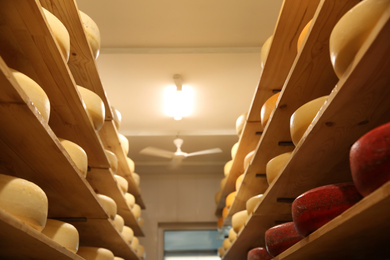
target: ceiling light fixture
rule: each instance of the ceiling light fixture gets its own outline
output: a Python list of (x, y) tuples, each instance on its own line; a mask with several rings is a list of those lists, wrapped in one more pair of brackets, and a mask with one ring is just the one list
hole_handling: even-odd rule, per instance
[(176, 120), (180, 120), (184, 117), (188, 116), (192, 113), (193, 107), (193, 91), (191, 87), (182, 84), (183, 81), (181, 75), (175, 74), (173, 77), (175, 84), (174, 86), (167, 86), (164, 97), (164, 108), (165, 112), (168, 116), (172, 117)]

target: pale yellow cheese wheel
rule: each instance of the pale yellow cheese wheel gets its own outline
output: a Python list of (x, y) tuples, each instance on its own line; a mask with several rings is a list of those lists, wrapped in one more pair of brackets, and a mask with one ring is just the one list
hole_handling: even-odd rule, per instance
[(222, 211), (222, 218), (225, 219), (227, 218), (229, 212), (229, 208), (228, 208), (225, 206)]
[(134, 205), (131, 209), (132, 212), (135, 218), (137, 219), (141, 217), (141, 208), (138, 204), (134, 204)]
[(112, 106), (111, 109), (112, 107), (113, 121), (117, 129), (118, 130), (119, 130), (122, 120), (122, 116), (119, 110)]
[(224, 166), (224, 176), (226, 176), (226, 178), (229, 174), (231, 170), (233, 162), (233, 160), (231, 160), (227, 162)]
[(121, 233), (123, 229), (125, 222), (124, 224), (124, 220), (123, 217), (117, 214), (114, 219), (113, 222), (113, 224), (116, 230)]
[(134, 172), (133, 171), (132, 176), (134, 181), (137, 186), (141, 185), (140, 184), (140, 178), (139, 174), (138, 174)]
[(111, 198), (105, 195), (101, 194), (97, 194), (97, 197), (100, 203), (105, 211), (109, 216), (110, 218), (114, 220), (116, 215), (117, 215), (117, 206), (114, 200)]
[[(134, 173), (135, 169), (135, 164), (133, 160), (131, 158), (127, 157), (126, 159), (129, 167), (130, 168), (130, 172), (133, 173)], [(128, 148), (128, 145), (127, 146)]]
[(245, 210), (239, 211), (234, 214), (233, 213), (232, 220), (232, 226), (235, 232), (238, 233), (242, 230), (241, 229), (245, 226), (246, 221), (248, 217), (248, 213), (246, 209)]
[(109, 249), (96, 247), (82, 246), (80, 246), (78, 251), (77, 254), (82, 257), (86, 260), (114, 260), (114, 254)]
[(70, 37), (68, 32), (66, 28), (62, 22), (54, 15), (46, 9), (42, 8), (50, 29), (56, 41), (61, 53), (63, 57), (66, 61), (67, 62), (69, 61), (70, 49)]
[(290, 132), (292, 141), (296, 147), (299, 142), (309, 126), (314, 119), (317, 114), (322, 106), (326, 103), (328, 96), (322, 96), (306, 103), (297, 109), (292, 115), (290, 119)]
[(116, 173), (118, 169), (118, 159), (116, 155), (112, 152), (106, 149), (105, 148), (105, 153), (109, 162), (110, 166), (111, 169), (113, 173)]
[(124, 195), (126, 202), (129, 207), (129, 208), (133, 208), (135, 204), (135, 199), (134, 195), (131, 194), (126, 192)]
[(123, 134), (119, 133), (118, 134), (118, 135), (120, 143), (121, 146), (123, 151), (124, 151), (125, 155), (127, 155), (129, 151), (129, 141)]
[(271, 159), (266, 165), (266, 176), (268, 184), (270, 185), (276, 177), (280, 174), (281, 170), (285, 167), (285, 165), (290, 158), (292, 153), (293, 152), (287, 152), (282, 154), (281, 154)]
[(242, 174), (238, 176), (236, 180), (235, 185), (236, 191), (238, 191), (241, 186), (242, 183), (244, 178), (244, 174)]
[(114, 259), (115, 260), (126, 260), (123, 258), (115, 256)]
[(79, 247), (79, 234), (77, 229), (72, 225), (68, 223), (62, 221), (51, 219), (47, 219), (45, 227), (42, 231), (42, 233), (51, 239), (72, 252), (76, 253)]
[(231, 151), (231, 156), (234, 161), (235, 156), (236, 156), (239, 144), (239, 142), (237, 142), (232, 146)]
[(80, 16), (86, 36), (92, 52), (94, 58), (97, 59), (97, 56), (98, 58), (100, 52), (101, 38), (99, 29), (97, 25), (88, 15), (81, 11), (79, 11)]
[(305, 26), (302, 30), (299, 36), (297, 43), (297, 51), (299, 52), (300, 49), (303, 43), (303, 42), (306, 38), (306, 37), (308, 30), (310, 27), (312, 20), (310, 20)]
[(236, 196), (236, 192), (237, 193), (235, 190), (234, 192), (228, 193), (230, 194), (226, 197), (225, 204), (227, 208), (230, 208)]
[(139, 245), (139, 239), (135, 236), (134, 236), (130, 245), (131, 249), (132, 248), (136, 253)]
[(145, 249), (143, 245), (139, 245), (137, 252), (137, 256), (141, 259), (143, 259), (147, 256), (146, 255)]
[(225, 254), (225, 250), (223, 246), (222, 246), (218, 248), (218, 254), (221, 259)]
[(237, 237), (237, 233), (233, 230), (235, 229), (231, 228), (229, 230), (228, 237), (232, 244), (236, 239)]
[(94, 92), (88, 89), (81, 86), (77, 86), (77, 88), (83, 101), (85, 104), (87, 113), (95, 129), (95, 130), (99, 131), (102, 127), (104, 123), (105, 117), (105, 107), (103, 102), (99, 95), (98, 95)]
[(41, 115), (44, 120), (44, 122), (48, 123), (50, 115), (50, 102), (48, 97), (43, 89), (32, 79), (26, 75), (16, 70), (10, 69), (14, 78), (36, 108)]
[(86, 177), (88, 169), (88, 158), (86, 153), (83, 148), (78, 145), (75, 143), (65, 139), (59, 138), (59, 140), (64, 148), (65, 149), (77, 168), (78, 168), (84, 177)]
[(329, 40), (330, 57), (335, 72), (338, 77), (341, 78), (347, 70), (354, 59), (357, 53), (382, 15), (388, 8), (390, 5), (390, 1), (386, 0), (364, 0), (357, 4), (341, 17), (341, 18), (334, 27), (331, 33)]
[(245, 156), (243, 164), (244, 170), (245, 172), (248, 167), (249, 167), (250, 163), (251, 162), (253, 157), (254, 157), (256, 150), (253, 150), (251, 151)]
[(276, 107), (277, 102), (280, 94), (280, 92), (279, 92), (275, 94), (274, 94), (269, 98), (266, 101), (263, 105), (260, 112), (261, 114), (260, 113), (261, 124), (263, 128), (266, 126), (269, 120), (272, 113)]
[(232, 243), (229, 239), (230, 238), (225, 238), (223, 241), (223, 246), (226, 252), (230, 247), (231, 247)]
[(114, 174), (114, 178), (116, 181), (120, 189), (123, 193), (126, 193), (128, 189), (128, 181), (123, 177), (116, 174)]
[(27, 180), (3, 174), (0, 174), (0, 208), (9, 214), (35, 229), (41, 232), (47, 222), (48, 206), (48, 200), (44, 191), (37, 185)]
[(137, 219), (137, 221), (139, 226), (142, 227), (144, 226), (144, 218), (140, 217)]
[(261, 202), (263, 198), (263, 194), (259, 194), (254, 196), (253, 196), (247, 200), (246, 204), (246, 208), (248, 215), (249, 215), (254, 212), (255, 209), (257, 205)]
[(273, 35), (268, 38), (267, 39), (262, 46), (261, 51), (260, 57), (261, 61), (261, 68), (264, 68), (265, 63), (268, 56), (269, 51), (272, 43), (273, 37)]
[(242, 114), (236, 119), (236, 124), (235, 126), (237, 135), (240, 136), (241, 136), (243, 129), (244, 128), (247, 117), (248, 112), (247, 114), (247, 112)]
[(134, 237), (134, 233), (132, 229), (129, 227), (125, 225), (122, 230), (121, 234), (123, 238), (126, 243), (131, 244), (132, 241)]

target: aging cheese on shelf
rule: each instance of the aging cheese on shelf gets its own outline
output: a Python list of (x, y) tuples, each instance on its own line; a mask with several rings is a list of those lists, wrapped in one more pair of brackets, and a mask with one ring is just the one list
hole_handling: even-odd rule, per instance
[(233, 160), (229, 160), (226, 164), (225, 162), (224, 169), (224, 175), (226, 178), (229, 174), (231, 170), (233, 162)]
[(134, 205), (131, 209), (132, 212), (135, 218), (137, 219), (141, 217), (141, 208), (138, 204), (134, 204)]
[(126, 243), (131, 244), (132, 241), (134, 237), (134, 233), (132, 229), (130, 227), (126, 226), (124, 226), (122, 231), (121, 234)]
[(115, 260), (126, 260), (123, 258), (115, 256), (114, 259)]
[(97, 247), (81, 246), (80, 246), (78, 251), (77, 254), (87, 260), (113, 260), (114, 258), (114, 254), (109, 249)]
[(265, 127), (268, 122), (271, 115), (271, 114), (276, 107), (276, 104), (280, 94), (280, 92), (279, 92), (275, 94), (274, 94), (269, 98), (266, 101), (263, 105), (261, 109), (260, 114), (261, 124), (263, 128)]
[(79, 234), (77, 229), (72, 225), (68, 223), (62, 221), (51, 219), (47, 219), (45, 227), (41, 232), (51, 239), (72, 252), (76, 253), (79, 247)]
[(0, 208), (11, 215), (28, 225), (41, 232), (47, 222), (48, 208), (48, 200), (46, 194), (40, 187), (33, 183), (24, 179), (18, 178), (0, 173)]
[(269, 51), (272, 43), (273, 37), (273, 35), (266, 40), (262, 46), (261, 51), (261, 58), (260, 56), (261, 62), (261, 67), (264, 68), (265, 63), (268, 56)]
[(233, 203), (234, 199), (235, 199), (236, 195), (237, 192), (235, 191), (233, 192), (232, 192), (226, 197), (225, 204), (227, 208), (230, 208)]
[(120, 176), (116, 174), (114, 174), (114, 177), (121, 191), (125, 194), (127, 192), (128, 188), (128, 183), (126, 179), (121, 176)]
[(118, 133), (118, 135), (121, 147), (125, 154), (126, 156), (129, 152), (129, 143), (128, 139), (123, 135), (124, 134)]
[[(131, 158), (127, 157), (126, 159), (129, 167), (130, 168), (130, 172), (133, 173), (134, 173), (135, 169), (135, 164), (133, 160)], [(127, 151), (128, 153), (128, 149), (127, 147)], [(125, 140), (123, 141), (126, 142)], [(128, 148), (128, 144), (127, 145)], [(127, 142), (128, 143), (128, 140)]]
[(139, 239), (135, 236), (134, 236), (130, 245), (131, 248), (136, 252), (137, 252), (139, 244)]
[(46, 9), (42, 8), (50, 29), (60, 49), (62, 55), (66, 61), (67, 62), (69, 61), (70, 49), (70, 37), (68, 32), (66, 28), (62, 22), (54, 15)]
[(43, 89), (32, 79), (26, 75), (20, 72), (13, 69), (10, 69), (14, 78), (25, 93), (42, 116), (45, 122), (48, 123), (50, 115), (50, 102), (48, 97)]
[(105, 195), (101, 194), (97, 194), (97, 197), (100, 203), (105, 211), (109, 216), (110, 218), (114, 220), (116, 215), (117, 215), (117, 206), (114, 200), (111, 198)]
[(137, 187), (138, 186), (140, 185), (140, 178), (139, 174), (138, 174), (134, 172), (133, 171), (132, 176), (134, 181)]
[(252, 160), (256, 152), (256, 150), (253, 150), (251, 151), (245, 156), (243, 164), (244, 170), (244, 171), (249, 167), (250, 163)]
[(124, 225), (125, 224), (124, 221), (123, 217), (117, 214), (114, 219), (113, 222), (113, 224), (116, 230), (120, 233), (122, 232)]
[(72, 160), (76, 166), (80, 171), (84, 177), (86, 177), (88, 169), (88, 158), (86, 153), (83, 148), (82, 148), (78, 145), (75, 143), (65, 139), (59, 138), (59, 140), (64, 148), (67, 152)]
[(117, 130), (119, 130), (122, 120), (122, 116), (119, 110), (112, 106), (111, 106), (113, 117), (113, 121), (115, 125)]
[(218, 248), (218, 254), (221, 259), (225, 254), (226, 253), (224, 247), (222, 246)]
[(247, 260), (271, 260), (272, 258), (272, 256), (270, 255), (265, 247), (257, 247), (255, 248), (254, 248), (249, 251), (248, 252), (247, 256)]
[(230, 247), (231, 247), (232, 243), (229, 239), (230, 238), (225, 238), (223, 241), (223, 246), (226, 252)]
[(79, 11), (80, 16), (83, 27), (89, 44), (90, 45), (93, 56), (96, 60), (98, 56), (99, 56), (101, 40), (100, 33), (99, 29), (97, 25), (88, 15), (81, 11)]
[(139, 245), (137, 252), (137, 256), (141, 259), (144, 259), (146, 256), (145, 250), (143, 245)]
[(102, 127), (104, 123), (105, 117), (105, 107), (103, 102), (99, 95), (98, 95), (94, 92), (88, 89), (81, 86), (77, 86), (77, 88), (80, 94), (82, 99), (85, 104), (87, 113), (95, 129), (95, 130), (99, 131)]
[(238, 233), (242, 230), (241, 229), (245, 226), (246, 221), (248, 217), (248, 213), (247, 210), (241, 210), (243, 211), (239, 211), (232, 216), (232, 226), (235, 232)]
[(247, 113), (248, 112), (244, 113), (237, 118), (235, 126), (237, 135), (240, 136), (241, 136), (241, 134), (243, 130), (246, 120), (247, 116)]
[(275, 257), (293, 245), (298, 242), (303, 238), (296, 230), (293, 222), (288, 222), (269, 228), (265, 233), (265, 244), (268, 252), (271, 256)]
[(300, 49), (302, 45), (304, 40), (305, 40), (308, 30), (311, 24), (312, 20), (310, 20), (303, 29), (300, 34), (298, 39), (297, 46), (297, 51), (299, 52)]
[(229, 230), (228, 237), (232, 244), (236, 239), (237, 237), (237, 233), (233, 230), (235, 229), (231, 228)]
[(144, 218), (140, 217), (137, 219), (137, 221), (139, 226), (142, 227), (144, 226)]
[(232, 159), (234, 159), (237, 153), (238, 148), (239, 144), (239, 142), (237, 142), (232, 146), (231, 151), (231, 155)]
[(242, 174), (236, 179), (235, 186), (237, 192), (241, 186), (242, 183), (244, 178), (244, 174)]
[(267, 162), (266, 167), (266, 176), (268, 184), (270, 185), (273, 181), (280, 173), (281, 171), (285, 166), (288, 160), (290, 159), (292, 152), (288, 152), (281, 154), (273, 158), (269, 161)]
[(126, 202), (130, 209), (134, 207), (135, 203), (135, 199), (134, 195), (130, 194), (131, 193), (126, 192), (124, 195)]
[(116, 155), (112, 152), (106, 149), (104, 150), (110, 165), (110, 167), (113, 173), (116, 173), (118, 169), (118, 159)]
[(248, 199), (246, 203), (246, 208), (248, 215), (249, 215), (254, 212), (254, 211), (256, 207), (263, 199), (263, 194), (258, 194)]

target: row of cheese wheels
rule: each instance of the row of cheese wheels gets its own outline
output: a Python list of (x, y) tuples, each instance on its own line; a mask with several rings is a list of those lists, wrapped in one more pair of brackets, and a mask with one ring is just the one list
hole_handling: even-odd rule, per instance
[[(10, 215), (46, 236), (63, 247), (74, 253), (76, 253), (88, 260), (103, 259), (114, 260), (114, 255), (110, 258), (93, 257), (89, 252), (90, 250), (86, 247), (79, 246), (79, 234), (76, 228), (72, 224), (57, 220), (48, 218), (48, 210), (49, 206), (47, 197), (44, 191), (37, 185), (27, 180), (4, 174), (0, 174), (0, 207), (4, 213)], [(97, 198), (102, 206), (112, 219), (114, 228), (120, 233), (123, 238), (142, 260), (145, 256), (145, 252), (143, 246), (139, 244), (138, 238), (135, 237), (132, 229), (124, 225), (124, 221), (122, 217), (116, 213), (117, 210), (115, 202), (110, 198), (101, 194), (97, 194)]]

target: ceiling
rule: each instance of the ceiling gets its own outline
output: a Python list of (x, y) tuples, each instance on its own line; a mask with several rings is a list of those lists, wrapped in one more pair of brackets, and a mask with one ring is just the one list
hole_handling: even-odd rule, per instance
[[(181, 150), (188, 152), (220, 147), (223, 153), (186, 158), (180, 167), (173, 170), (188, 173), (223, 173), (223, 166), (231, 157), (231, 148), (238, 138), (235, 132), (235, 122), (237, 117), (248, 110), (261, 73), (260, 60), (260, 50), (263, 43), (273, 32), (283, 0), (245, 0), (241, 1), (225, 0), (170, 0), (166, 1), (156, 0), (77, 0), (78, 8), (88, 14), (99, 26), (102, 42), (101, 53), (97, 60), (98, 69), (110, 103), (122, 113), (122, 122), (118, 131), (128, 137), (130, 145), (129, 157), (135, 161), (135, 171), (141, 175), (151, 173), (165, 173), (171, 170), (168, 159), (138, 154), (140, 150), (148, 146), (175, 151), (174, 138), (178, 136), (185, 140)], [(175, 121), (162, 113), (162, 97), (164, 88), (174, 84), (173, 74), (180, 74), (183, 79), (183, 85), (189, 85), (195, 90), (195, 106), (194, 113), (180, 121)]]

